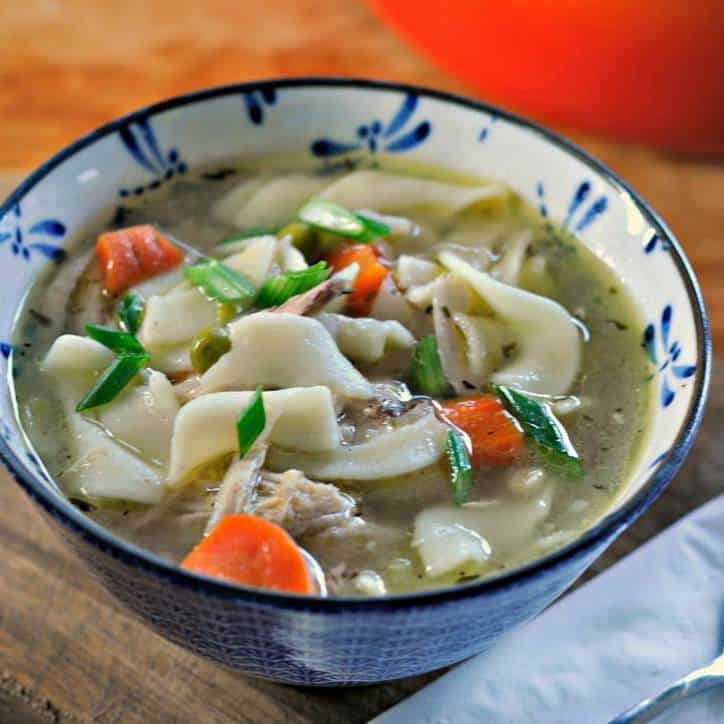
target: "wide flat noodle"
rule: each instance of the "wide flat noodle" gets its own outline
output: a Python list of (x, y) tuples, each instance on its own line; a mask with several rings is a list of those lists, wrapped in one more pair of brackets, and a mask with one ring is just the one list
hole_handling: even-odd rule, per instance
[(322, 323), (332, 336), (343, 354), (353, 360), (364, 362), (375, 362), (380, 360), (389, 348), (406, 349), (411, 348), (415, 343), (415, 337), (399, 322), (390, 320), (384, 321), (372, 318), (354, 318), (339, 314), (327, 313), (321, 313), (315, 317)]
[(491, 307), (499, 318), (512, 329), (516, 339), (517, 348), (512, 360), (499, 371), (493, 374), (491, 378), (495, 383), (517, 387), (531, 392), (555, 395), (566, 393), (572, 385), (579, 368), (581, 352), (579, 332), (570, 315), (561, 305), (552, 300), (500, 282), (488, 274), (478, 271), (458, 256), (448, 251), (442, 251), (439, 256), (441, 263), (449, 269), (465, 279), (470, 285)]
[(272, 235), (265, 235), (229, 244), (217, 247), (220, 254), (225, 254), (224, 264), (230, 267), (258, 287), (271, 276), (290, 271), (300, 271), (308, 267), (303, 254), (297, 249), (291, 245), (288, 238), (279, 239)]
[(290, 221), (290, 213), (302, 206), (304, 202), (324, 187), (329, 182), (322, 177), (310, 174), (298, 173), (290, 173), (272, 180), (259, 178), (244, 182), (230, 191), (215, 204), (213, 211), (214, 217), (225, 223), (234, 225), (240, 228), (267, 227), (276, 228)]
[(489, 272), (492, 276), (500, 281), (510, 285), (518, 286), (521, 269), (532, 240), (532, 233), (529, 229), (525, 229), (506, 242), (502, 252), (502, 257), (495, 265), (490, 268)]
[(527, 500), (506, 500), (500, 499), (467, 503), (462, 506), (440, 505), (425, 509), (416, 517), (413, 544), (418, 550), (425, 566), (427, 575), (438, 576), (471, 565), (479, 572), (489, 558), (499, 559), (533, 542), (537, 526), (549, 515), (553, 495), (548, 487), (535, 497)]
[(152, 347), (149, 351), (151, 354), (151, 359), (148, 366), (165, 373), (171, 375), (190, 372), (192, 368), (190, 357), (190, 345), (188, 341), (187, 342), (171, 346)]
[(168, 461), (174, 420), (179, 408), (178, 402), (172, 385), (162, 373), (154, 371), (150, 373), (147, 384), (129, 387), (118, 397), (109, 403), (98, 408), (97, 419), (113, 436), (139, 451), (145, 458), (164, 463)]
[(163, 488), (163, 475), (159, 467), (142, 460), (129, 449), (109, 436), (101, 426), (92, 419), (93, 411), (84, 416), (75, 411), (76, 404), (91, 387), (98, 374), (113, 360), (114, 353), (93, 340), (75, 335), (63, 335), (55, 341), (42, 364), (43, 371), (53, 376), (55, 392), (61, 402), (69, 428), (69, 452), (73, 463), (57, 477), (59, 482), (68, 495), (96, 498), (119, 499), (143, 503), (156, 503), (161, 499)]
[(452, 386), (457, 395), (463, 395), (470, 391), (464, 382), (470, 383), (469, 365), (456, 327), (452, 318), (453, 313), (460, 311), (465, 312), (469, 309), (471, 302), (471, 295), (468, 284), (460, 277), (447, 271), (433, 282), (432, 307), (433, 325), (439, 354), (445, 378)]
[[(169, 482), (173, 485), (180, 483), (196, 468), (225, 454), (238, 450), (236, 423), (241, 413), (249, 404), (254, 393), (244, 391), (215, 393), (201, 396), (187, 403), (176, 416), (171, 446), (171, 456), (169, 470)], [(285, 389), (263, 393), (263, 401), (269, 427), (269, 442), (293, 450), (308, 452), (321, 452), (336, 449), (341, 440), (332, 395), (326, 387), (312, 387)]]
[(474, 384), (479, 386), (484, 384), (492, 370), (497, 368), (502, 364), (504, 357), (503, 349), (513, 341), (510, 332), (500, 321), (493, 318), (470, 315), (455, 311), (452, 315), (452, 321), (461, 334), (464, 341), (468, 367), (469, 371), (467, 379)]
[(113, 352), (93, 339), (72, 334), (64, 334), (57, 338), (52, 345), (41, 365), (43, 370), (54, 375), (60, 375), (84, 373), (98, 373), (110, 364), (115, 356)]
[(228, 326), (232, 349), (220, 358), (201, 378), (201, 393), (227, 389), (252, 390), (259, 384), (267, 388), (282, 388), (324, 385), (340, 396), (347, 398), (368, 399), (373, 396), (372, 386), (341, 353), (330, 334), (317, 319), (279, 312), (259, 312), (238, 319)]
[(215, 302), (209, 300), (198, 290), (189, 285), (164, 295), (154, 295), (147, 301), (143, 322), (138, 336), (141, 343), (148, 348), (171, 346), (191, 340), (198, 332), (217, 322), (217, 311)]
[(422, 207), (437, 209), (444, 216), (451, 216), (472, 205), (504, 199), (509, 196), (509, 192), (503, 185), (491, 183), (474, 186), (466, 186), (373, 170), (360, 170), (343, 177), (321, 192), (320, 197), (333, 201), (352, 209), (361, 209), (368, 208), (383, 213), (403, 213), (411, 209)]
[(226, 257), (223, 262), (227, 266), (258, 287), (271, 275), (277, 243), (276, 237), (268, 235), (250, 240), (243, 250)]
[(310, 477), (322, 480), (372, 480), (406, 474), (423, 468), (436, 462), (444, 452), (449, 428), (430, 413), (417, 421), (386, 432), (382, 432), (366, 442), (352, 445), (340, 445), (330, 452), (322, 454), (304, 454), (272, 446), (267, 459), (267, 465), (270, 469), (280, 471), (292, 468), (301, 470)]

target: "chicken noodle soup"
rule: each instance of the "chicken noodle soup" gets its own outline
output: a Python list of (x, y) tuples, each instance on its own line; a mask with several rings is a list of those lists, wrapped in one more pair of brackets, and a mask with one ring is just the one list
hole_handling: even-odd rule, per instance
[(68, 497), (98, 522), (157, 555), (195, 571), (249, 585), (325, 595), (381, 595), (447, 586), (515, 567), (566, 543), (606, 513), (636, 453), (648, 415), (647, 367), (633, 304), (610, 270), (569, 233), (542, 218), (506, 185), (383, 162), (380, 166), (306, 171), (303, 165), (261, 165), (232, 172), (192, 175), (118, 214), (113, 228), (94, 232), (29, 295), (16, 332), (15, 387), (23, 426), (46, 467)]

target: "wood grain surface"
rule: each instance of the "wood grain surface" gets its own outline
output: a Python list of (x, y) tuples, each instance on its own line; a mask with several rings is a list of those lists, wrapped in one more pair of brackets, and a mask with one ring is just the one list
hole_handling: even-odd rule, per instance
[[(80, 134), (138, 106), (207, 85), (276, 76), (316, 74), (376, 77), (411, 82), (459, 92), (466, 90), (411, 53), (358, 2), (337, 3), (332, 0), (277, 0), (265, 3), (231, 0), (126, 0), (122, 3), (86, 0), (10, 0), (0, 6), (0, 197), (36, 164)], [(293, 723), (364, 722), (416, 690), (435, 675), (359, 689), (323, 691), (286, 687), (248, 679), (213, 665), (161, 639), (123, 611), (51, 535), (21, 491), (3, 474), (0, 478), (0, 718), (3, 724), (46, 722), (288, 722)], [(568, 133), (635, 187), (657, 210), (680, 238), (700, 278), (711, 317), (715, 348), (724, 340), (724, 170), (720, 160), (694, 160)], [(594, 574), (721, 490), (724, 456), (718, 433), (724, 419), (724, 375), (716, 365), (712, 398), (700, 437), (686, 466), (661, 499), (594, 565)]]

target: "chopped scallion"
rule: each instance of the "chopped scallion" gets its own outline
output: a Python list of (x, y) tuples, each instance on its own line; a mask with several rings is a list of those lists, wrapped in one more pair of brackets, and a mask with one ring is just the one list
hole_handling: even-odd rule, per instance
[(517, 419), (526, 435), (534, 442), (546, 465), (552, 469), (567, 476), (577, 478), (583, 477), (584, 471), (579, 455), (572, 444), (564, 427), (555, 416), (548, 404), (539, 402), (513, 389), (499, 385), (494, 385), (493, 389), (508, 411)]
[(240, 459), (245, 456), (264, 429), (266, 424), (266, 416), (263, 401), (262, 388), (258, 386), (249, 404), (240, 415), (236, 424), (237, 430), (237, 436)]
[(276, 229), (270, 228), (256, 228), (236, 233), (225, 238), (218, 242), (219, 246), (233, 243), (247, 239), (268, 235), (273, 235), (276, 233)]
[(190, 282), (196, 286), (210, 299), (221, 302), (236, 302), (249, 305), (253, 302), (256, 292), (254, 286), (231, 268), (215, 259), (206, 259), (192, 266), (184, 267), (184, 275)]
[(320, 199), (315, 199), (308, 202), (299, 212), (298, 216), (300, 220), (316, 228), (332, 232), (341, 236), (363, 242), (369, 241), (375, 238), (387, 236), (390, 232), (389, 227), (382, 223), (351, 211), (336, 203)]
[(128, 333), (135, 336), (140, 328), (143, 319), (144, 309), (144, 303), (140, 296), (134, 293), (128, 293), (123, 298), (119, 306), (118, 314), (123, 326)]
[(311, 289), (327, 279), (332, 272), (323, 261), (303, 270), (289, 272), (267, 279), (259, 290), (256, 300), (256, 306), (263, 308), (280, 305), (292, 297), (305, 292)]
[(371, 218), (361, 213), (357, 213), (356, 216), (365, 226), (370, 238), (381, 238), (387, 236), (391, 233), (391, 228), (382, 222)]
[(117, 353), (143, 354), (145, 351), (143, 347), (131, 333), (117, 330), (112, 328), (90, 324), (85, 324), (85, 330), (89, 337)]
[(450, 430), (448, 433), (447, 446), (446, 450), (447, 454), (451, 485), (453, 490), (453, 500), (456, 505), (461, 505), (465, 502), (473, 484), (472, 468), (469, 455), (462, 435), (456, 430)]
[(444, 396), (450, 389), (444, 375), (438, 351), (436, 339), (433, 334), (420, 338), (413, 353), (410, 375), (410, 383), (415, 392), (433, 397)]
[(92, 388), (76, 407), (76, 411), (80, 412), (89, 409), (105, 404), (113, 400), (128, 384), (149, 361), (150, 355), (144, 352), (139, 354), (125, 353), (118, 356), (106, 369), (100, 376)]

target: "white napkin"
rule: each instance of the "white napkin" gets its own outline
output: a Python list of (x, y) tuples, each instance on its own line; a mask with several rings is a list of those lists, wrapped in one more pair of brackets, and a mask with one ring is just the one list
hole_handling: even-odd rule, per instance
[[(721, 652), (724, 610), (724, 496), (720, 496), (685, 518), (497, 644), (492, 649), (467, 661), (376, 719), (373, 724), (468, 724), (474, 722), (501, 722), (508, 724), (603, 724), (631, 706), (665, 688), (676, 679), (708, 663)], [(668, 724), (722, 724), (724, 720), (724, 688), (703, 693), (659, 718)]]

